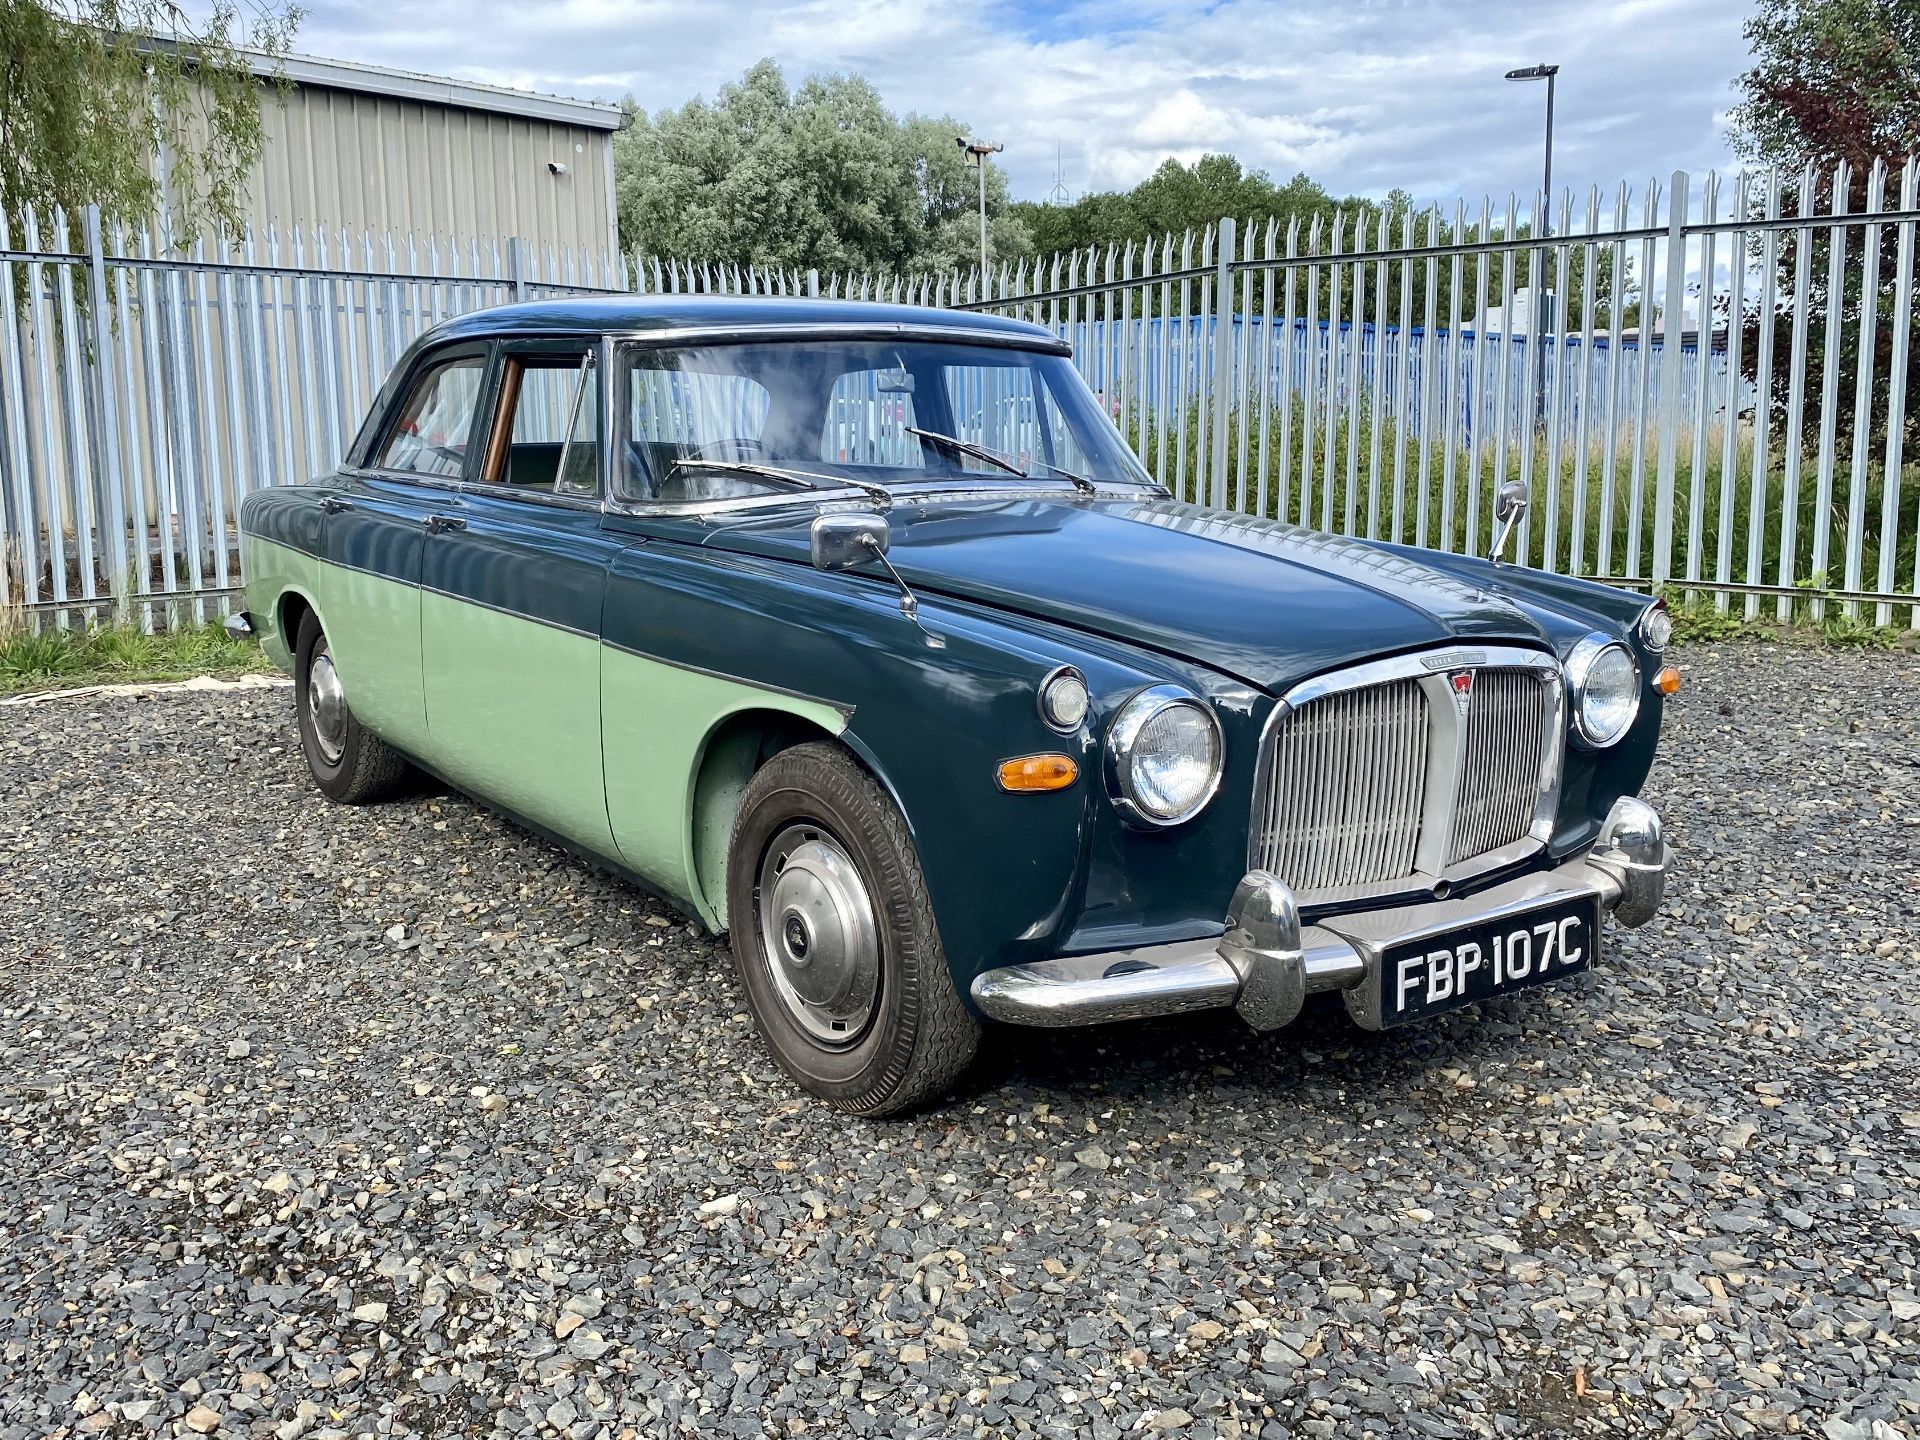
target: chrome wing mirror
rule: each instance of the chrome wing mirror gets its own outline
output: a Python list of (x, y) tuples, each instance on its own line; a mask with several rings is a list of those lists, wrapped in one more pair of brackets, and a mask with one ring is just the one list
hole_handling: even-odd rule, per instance
[(847, 571), (874, 560), (884, 568), (900, 592), (900, 608), (902, 616), (919, 628), (931, 648), (944, 648), (946, 641), (925, 629), (918, 619), (918, 600), (889, 560), (890, 528), (887, 519), (874, 512), (859, 511), (822, 514), (813, 520), (810, 533), (810, 559), (815, 568), (828, 573)]
[(1489, 558), (1493, 563), (1500, 563), (1511, 536), (1530, 506), (1530, 490), (1522, 481), (1508, 481), (1501, 486), (1496, 497), (1495, 518), (1502, 526), (1495, 540)]
[(849, 570), (878, 557), (884, 557), (890, 545), (890, 528), (887, 520), (879, 514), (864, 511), (821, 514), (813, 521), (810, 534), (810, 561), (816, 569), (829, 573)]

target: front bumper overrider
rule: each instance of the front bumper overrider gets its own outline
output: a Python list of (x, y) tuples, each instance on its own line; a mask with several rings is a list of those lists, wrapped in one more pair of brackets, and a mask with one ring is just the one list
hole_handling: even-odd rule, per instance
[(1047, 960), (992, 969), (975, 978), (970, 991), (981, 1012), (997, 1020), (1042, 1027), (1066, 1027), (1232, 1006), (1259, 1031), (1282, 1027), (1298, 1017), (1307, 994), (1339, 990), (1353, 1019), (1365, 1028), (1379, 1029), (1377, 974), (1385, 947), (1561, 901), (1590, 896), (1621, 925), (1635, 927), (1650, 921), (1663, 899), (1671, 857), (1656, 810), (1635, 798), (1623, 798), (1613, 805), (1591, 849), (1549, 870), (1529, 874), (1458, 899), (1438, 899), (1400, 908), (1329, 917), (1303, 927), (1293, 893), (1267, 871), (1251, 871), (1236, 886), (1221, 938)]

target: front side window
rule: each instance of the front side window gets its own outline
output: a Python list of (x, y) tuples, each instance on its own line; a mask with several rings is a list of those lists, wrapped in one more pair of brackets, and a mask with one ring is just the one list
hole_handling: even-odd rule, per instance
[(468, 445), (486, 366), (481, 356), (467, 356), (433, 365), (416, 383), (372, 466), (377, 469), (442, 478), (459, 478), (465, 471)]
[(706, 502), (820, 488), (838, 481), (862, 486), (1029, 478), (1058, 485), (1062, 471), (1109, 483), (1152, 484), (1066, 357), (999, 346), (939, 340), (781, 339), (666, 349), (637, 347), (622, 354), (619, 375), (626, 432), (618, 470), (622, 494), (637, 501)]
[(505, 356), (481, 480), (519, 490), (583, 497), (598, 494), (598, 376), (590, 352), (567, 353), (516, 353)]

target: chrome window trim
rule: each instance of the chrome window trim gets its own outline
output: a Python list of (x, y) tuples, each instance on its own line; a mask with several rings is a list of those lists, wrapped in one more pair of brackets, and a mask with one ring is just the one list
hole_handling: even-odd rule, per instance
[[(1144, 829), (1169, 829), (1185, 823), (1200, 814), (1215, 798), (1223, 781), (1226, 765), (1224, 734), (1218, 716), (1204, 698), (1183, 686), (1163, 682), (1137, 691), (1119, 705), (1107, 727), (1103, 767), (1108, 794), (1116, 809), (1127, 822)], [(1187, 704), (1200, 711), (1212, 728), (1216, 746), (1216, 764), (1213, 777), (1200, 798), (1180, 815), (1163, 818), (1146, 813), (1132, 800), (1122, 780), (1122, 764), (1129, 756), (1140, 731), (1154, 716), (1176, 704)]]
[[(1543, 851), (1551, 838), (1558, 809), (1568, 729), (1568, 692), (1559, 660), (1551, 653), (1512, 645), (1464, 643), (1438, 647), (1343, 668), (1304, 680), (1284, 692), (1261, 727), (1248, 815), (1248, 869), (1259, 867), (1264, 846), (1260, 820), (1277, 752), (1276, 732), (1287, 716), (1314, 699), (1412, 677), (1426, 683), (1430, 713), (1438, 718), (1443, 738), (1454, 746), (1451, 766), (1429, 765), (1429, 783), (1422, 807), (1422, 826), (1414, 876), (1389, 881), (1300, 892), (1300, 905), (1316, 907), (1434, 894), (1439, 886), (1451, 888), (1524, 861)], [(1468, 729), (1460, 723), (1445, 676), (1454, 670), (1527, 669), (1536, 672), (1551, 697), (1552, 714), (1543, 740), (1538, 792), (1532, 823), (1525, 839), (1455, 863), (1447, 863)]]
[[(771, 340), (840, 339), (900, 340), (919, 339), (1012, 349), (1071, 358), (1071, 347), (1043, 333), (1029, 336), (930, 324), (789, 323), (742, 327), (693, 326), (649, 331), (607, 332), (607, 425), (606, 510), (638, 517), (687, 517), (755, 511), (854, 498), (871, 507), (873, 496), (857, 486), (696, 501), (652, 501), (629, 496), (613, 465), (614, 439), (625, 440), (627, 398), (620, 392), (623, 354), (626, 350), (680, 348), (690, 343), (713, 345)], [(1009, 475), (1004, 484), (957, 483), (950, 479), (914, 481), (886, 486), (896, 502), (927, 498), (946, 500), (985, 498), (1086, 498), (1079, 488), (1051, 477), (1033, 476), (1025, 480)], [(1167, 498), (1172, 493), (1160, 484), (1095, 478), (1096, 494), (1116, 498)], [(1122, 436), (1119, 443), (1132, 454)]]
[[(852, 501), (861, 508), (874, 509), (875, 497), (869, 492), (849, 486), (700, 501), (638, 501), (623, 497), (610, 497), (606, 507), (609, 512), (636, 517), (681, 517), (728, 514)], [(1028, 483), (1011, 476), (1004, 482), (985, 487), (927, 481), (887, 487), (894, 504), (930, 501), (1131, 498), (1143, 492), (1153, 495), (1169, 494), (1163, 487), (1100, 480), (1098, 497), (1089, 497), (1072, 486), (1049, 481)]]
[(608, 330), (603, 333), (616, 344), (648, 348), (745, 343), (759, 340), (860, 339), (883, 341), (923, 339), (1032, 351), (1071, 358), (1072, 346), (1046, 332), (1021, 333), (928, 323), (876, 322), (780, 322), (748, 325), (696, 325), (634, 330)]
[(541, 506), (598, 513), (607, 507), (601, 498), (559, 495), (544, 491), (521, 489), (485, 482), (422, 476), (414, 474), (341, 465), (336, 473), (346, 478), (364, 480), (375, 479), (392, 483), (410, 484), (463, 496), (473, 495), (506, 498)]

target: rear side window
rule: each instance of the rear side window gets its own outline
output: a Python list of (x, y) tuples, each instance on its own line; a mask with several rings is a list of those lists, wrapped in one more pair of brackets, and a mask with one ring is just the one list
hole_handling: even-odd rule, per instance
[(419, 378), (373, 464), (376, 469), (456, 479), (463, 474), (475, 411), (485, 373), (485, 362), (481, 356), (466, 356), (435, 365)]

